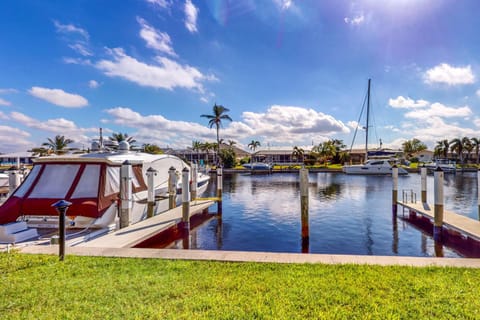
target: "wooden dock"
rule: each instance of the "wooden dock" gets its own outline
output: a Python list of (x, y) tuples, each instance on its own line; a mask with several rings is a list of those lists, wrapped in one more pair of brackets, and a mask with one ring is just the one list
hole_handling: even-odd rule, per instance
[[(131, 248), (140, 243), (168, 229), (177, 225), (182, 220), (182, 206), (180, 206), (155, 216), (108, 234), (80, 244), (78, 246), (86, 247), (109, 248)], [(190, 217), (194, 215), (203, 212), (216, 202), (209, 200), (195, 200), (190, 203)]]
[[(471, 238), (475, 239), (476, 241), (480, 241), (480, 221), (455, 213), (450, 211), (444, 210), (443, 217), (443, 223), (445, 227), (466, 235)], [(410, 203), (398, 201), (397, 204), (402, 207), (415, 212), (421, 215), (429, 218), (434, 219), (434, 211), (433, 206), (426, 203)]]

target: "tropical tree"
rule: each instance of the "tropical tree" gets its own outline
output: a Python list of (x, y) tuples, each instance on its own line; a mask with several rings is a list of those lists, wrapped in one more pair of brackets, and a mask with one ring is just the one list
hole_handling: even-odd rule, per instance
[(145, 153), (156, 154), (162, 154), (163, 152), (163, 151), (158, 145), (154, 144), (150, 144), (146, 143), (148, 144), (143, 144), (143, 149)]
[(124, 133), (118, 132), (120, 133), (112, 133), (112, 134), (109, 138), (110, 141), (116, 142), (120, 143), (119, 142), (125, 141), (131, 144), (135, 143), (137, 141), (132, 137), (127, 134), (128, 133)]
[(451, 152), (455, 152), (457, 158), (459, 158), (461, 163), (463, 163), (463, 152), (464, 148), (463, 139), (457, 138), (453, 139), (449, 142)]
[(413, 140), (408, 140), (403, 143), (402, 146), (404, 154), (409, 158), (415, 153), (418, 152), (422, 151), (427, 149), (427, 148), (426, 144), (422, 142), (418, 139), (416, 138), (411, 139)]
[(200, 141), (196, 140), (195, 140), (193, 141), (192, 142), (192, 150), (197, 153), (197, 160), (199, 160), (199, 151), (202, 150), (202, 143)]
[(228, 144), (231, 148), (232, 147), (237, 144), (237, 142), (233, 140), (228, 140)]
[(473, 147), (474, 147), (475, 151), (476, 159), (476, 164), (478, 165), (479, 163), (480, 139), (475, 137), (474, 137), (470, 139)]
[(222, 120), (225, 120), (232, 121), (231, 117), (227, 114), (225, 113), (231, 111), (228, 109), (221, 105), (214, 104), (213, 109), (213, 113), (209, 115), (210, 114), (204, 114), (200, 116), (209, 119), (209, 126), (211, 129), (214, 125), (216, 129), (217, 145), (217, 153), (219, 153), (220, 140), (219, 135), (219, 130), (222, 124)]
[(450, 146), (450, 144), (448, 140), (447, 139), (443, 139), (445, 140), (437, 141), (437, 144), (434, 149), (434, 155), (438, 157), (448, 158), (448, 154)]
[(300, 159), (301, 159), (302, 164), (304, 161), (304, 156), (305, 152), (304, 149), (301, 148), (297, 146), (294, 146), (293, 149), (292, 154), (292, 158), (297, 160)]
[(248, 145), (248, 146), (252, 151), (251, 162), (253, 162), (253, 153), (255, 153), (255, 150), (260, 146), (261, 146), (260, 142), (256, 140), (252, 140)]
[(67, 149), (68, 145), (74, 142), (73, 140), (66, 138), (62, 135), (56, 135), (53, 139), (49, 138), (47, 138), (47, 142), (43, 143), (42, 146), (45, 146), (50, 150), (56, 154), (63, 154), (67, 152), (66, 147)]
[(32, 150), (28, 150), (28, 152), (31, 152), (33, 156), (37, 156), (37, 155), (41, 157), (44, 156), (48, 155), (49, 151), (49, 150), (43, 147), (37, 147), (35, 148), (30, 149)]
[(471, 139), (467, 137), (463, 137), (465, 138), (462, 138), (463, 149), (466, 151), (467, 155), (466, 154), (467, 164), (470, 158), (470, 154), (473, 150), (474, 149), (474, 145), (472, 143)]
[(207, 157), (206, 162), (208, 162), (209, 156), (209, 154), (210, 150), (214, 150), (215, 148), (215, 143), (205, 142), (201, 144), (201, 150), (207, 153)]
[(324, 164), (326, 165), (329, 159), (334, 158), (337, 153), (337, 149), (334, 143), (334, 141), (330, 140), (319, 144), (318, 147), (318, 153), (320, 156)]

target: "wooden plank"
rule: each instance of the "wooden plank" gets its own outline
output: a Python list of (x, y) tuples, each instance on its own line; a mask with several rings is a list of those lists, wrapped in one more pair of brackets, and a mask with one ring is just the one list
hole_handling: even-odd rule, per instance
[[(465, 234), (477, 240), (480, 240), (480, 221), (459, 214), (450, 211), (444, 210), (444, 216), (443, 221), (444, 225), (448, 227)], [(406, 208), (433, 219), (434, 217), (434, 210), (432, 205), (420, 203), (410, 203), (398, 202), (398, 205), (402, 206)]]
[[(88, 247), (117, 248), (130, 248), (143, 241), (175, 225), (182, 220), (182, 206), (180, 206), (159, 214), (151, 218), (139, 222), (124, 228), (84, 243), (79, 244), (79, 246)], [(194, 215), (201, 212), (214, 204), (214, 201), (192, 201), (190, 204), (190, 216)]]

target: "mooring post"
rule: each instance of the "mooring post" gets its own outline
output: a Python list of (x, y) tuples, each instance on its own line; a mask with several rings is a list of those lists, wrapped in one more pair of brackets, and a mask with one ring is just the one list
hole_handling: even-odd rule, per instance
[(156, 170), (151, 167), (149, 167), (146, 172), (147, 178), (147, 185), (148, 189), (147, 194), (147, 217), (149, 218), (153, 217), (154, 213), (155, 197), (155, 192), (154, 177), (157, 173), (157, 170)]
[(301, 225), (302, 247), (302, 252), (306, 253), (309, 249), (309, 210), (308, 187), (309, 182), (308, 179), (308, 169), (302, 167), (299, 174), (300, 182), (301, 218)]
[(189, 198), (190, 194), (189, 185), (189, 179), (190, 175), (189, 171), (187, 167), (185, 167), (182, 171), (182, 218), (183, 226), (185, 230), (189, 230), (190, 226), (189, 227), (190, 209)]
[(443, 170), (438, 166), (434, 173), (434, 227), (433, 231), (434, 235), (434, 241), (440, 241), (441, 239), (443, 225), (444, 207), (444, 194), (443, 190), (444, 174)]
[(427, 169), (424, 164), (420, 169), (421, 177), (421, 202), (423, 203), (427, 203)]
[(222, 200), (223, 180), (223, 172), (222, 167), (218, 167), (217, 170), (217, 210), (219, 215), (223, 214), (222, 213)]
[(169, 168), (168, 190), (169, 198), (169, 209), (172, 209), (176, 207), (176, 191), (177, 179), (176, 174), (176, 170), (173, 166)]
[(395, 165), (393, 165), (392, 170), (392, 213), (395, 217), (397, 215), (397, 211), (398, 191), (398, 167)]
[(9, 171), (9, 195), (13, 194), (13, 193), (20, 184), (20, 178), (21, 178), (18, 170), (16, 169)]
[(63, 262), (65, 255), (65, 241), (66, 237), (65, 234), (65, 230), (66, 212), (68, 208), (72, 203), (65, 200), (60, 200), (53, 204), (52, 203), (52, 207), (55, 207), (59, 214), (59, 260)]
[(129, 223), (133, 199), (132, 198), (132, 164), (127, 160), (122, 163), (120, 174), (120, 180), (121, 188), (120, 194), (121, 206), (120, 213), (120, 223), (119, 225), (120, 229), (127, 227)]
[(197, 164), (195, 163), (193, 163), (191, 167), (192, 171), (191, 172), (191, 200), (195, 200), (197, 197), (197, 183), (198, 173)]

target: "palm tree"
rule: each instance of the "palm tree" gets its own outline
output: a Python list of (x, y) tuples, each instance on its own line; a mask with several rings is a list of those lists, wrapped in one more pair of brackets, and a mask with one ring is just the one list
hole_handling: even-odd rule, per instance
[(454, 139), (453, 139), (449, 142), (450, 148), (451, 151), (456, 153), (456, 157), (458, 158), (458, 157), (460, 158), (460, 162), (463, 163), (463, 152), (464, 148), (463, 139), (456, 138)]
[(471, 141), (473, 148), (474, 146), (476, 157), (476, 164), (478, 165), (479, 163), (480, 139), (475, 137), (473, 137), (472, 139), (471, 137)]
[(145, 153), (154, 154), (162, 154), (163, 152), (161, 148), (155, 144), (148, 144), (148, 143), (143, 145), (143, 149)]
[(44, 156), (48, 155), (48, 152), (49, 150), (43, 147), (36, 147), (29, 150), (27, 151), (30, 152), (31, 152), (33, 156), (37, 156), (37, 155), (41, 157)]
[(214, 150), (214, 144), (209, 142), (206, 142), (201, 144), (201, 150), (206, 152), (207, 153), (207, 157), (206, 162), (208, 163), (209, 156), (209, 152), (210, 150)]
[(447, 139), (443, 139), (445, 140), (437, 141), (437, 145), (435, 146), (434, 153), (437, 157), (441, 156), (445, 159), (449, 158), (448, 157), (448, 153), (450, 146), (450, 144), (448, 140)]
[(292, 157), (293, 159), (297, 159), (301, 158), (302, 160), (302, 165), (304, 161), (304, 153), (305, 153), (303, 149), (297, 146), (294, 146), (292, 153)]
[(42, 146), (46, 146), (56, 154), (63, 154), (67, 152), (67, 150), (65, 150), (68, 146), (70, 144), (74, 142), (73, 140), (66, 138), (62, 135), (56, 135), (54, 139), (48, 138), (47, 139), (48, 141), (42, 144)]
[(256, 140), (252, 140), (248, 145), (248, 146), (252, 151), (251, 162), (253, 162), (253, 154), (254, 154), (256, 149), (260, 146), (261, 146), (260, 142)]
[(231, 148), (232, 147), (237, 144), (237, 142), (233, 140), (228, 140), (228, 144)]
[(404, 154), (409, 158), (414, 154), (414, 153), (422, 151), (427, 149), (427, 146), (417, 138), (413, 138), (412, 140), (408, 140), (403, 143), (402, 145)]
[(319, 150), (319, 154), (322, 158), (325, 165), (326, 165), (329, 159), (334, 157), (337, 153), (337, 149), (333, 141), (329, 140), (324, 142), (320, 144), (318, 150)]
[(120, 133), (112, 133), (112, 134), (109, 138), (110, 141), (119, 142), (117, 143), (124, 141), (129, 142), (127, 143), (132, 144), (136, 142), (136, 140), (132, 137), (125, 133), (124, 133), (118, 132)]
[(463, 149), (466, 151), (467, 155), (466, 154), (467, 164), (468, 164), (470, 158), (470, 154), (472, 151), (474, 147), (470, 138), (466, 137), (462, 138)]
[(216, 127), (217, 147), (217, 155), (219, 151), (220, 141), (219, 134), (219, 130), (222, 124), (222, 120), (227, 120), (232, 121), (231, 117), (225, 113), (231, 111), (228, 109), (221, 105), (218, 105), (214, 104), (213, 109), (213, 114), (210, 115), (206, 114), (201, 115), (201, 117), (205, 117), (205, 118), (209, 119), (209, 126), (211, 129), (214, 125)]
[(193, 141), (192, 142), (192, 150), (195, 151), (196, 151), (197, 155), (197, 160), (199, 160), (199, 152), (202, 148), (202, 143), (200, 141), (196, 140), (195, 140)]

